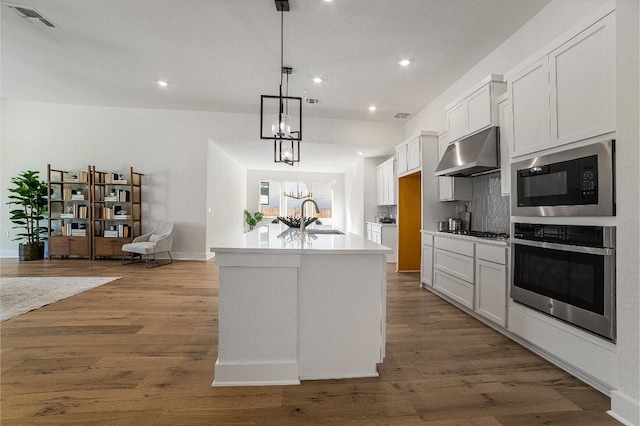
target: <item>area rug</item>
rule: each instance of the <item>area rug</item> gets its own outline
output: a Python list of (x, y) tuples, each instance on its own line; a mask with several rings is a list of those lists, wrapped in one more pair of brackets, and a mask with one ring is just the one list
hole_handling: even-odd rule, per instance
[(0, 282), (0, 321), (6, 320), (85, 291), (108, 283), (121, 277), (1, 277)]

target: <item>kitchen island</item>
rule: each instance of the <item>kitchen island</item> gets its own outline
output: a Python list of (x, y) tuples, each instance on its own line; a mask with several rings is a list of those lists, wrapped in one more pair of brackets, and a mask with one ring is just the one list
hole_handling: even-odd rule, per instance
[(381, 363), (385, 355), (386, 311), (386, 255), (393, 250), (353, 234), (345, 234), (327, 227), (310, 227), (304, 232), (278, 224), (270, 224), (239, 236), (237, 240), (212, 247), (219, 270), (219, 323), (218, 358), (215, 365), (213, 386), (233, 386), (297, 384), (306, 379), (331, 379), (378, 376), (376, 364)]

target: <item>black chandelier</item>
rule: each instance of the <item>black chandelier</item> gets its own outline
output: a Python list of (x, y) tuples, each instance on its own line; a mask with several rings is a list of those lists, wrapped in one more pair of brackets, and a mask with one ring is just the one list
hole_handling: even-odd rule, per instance
[[(302, 138), (302, 97), (288, 97), (288, 80), (293, 71), (292, 67), (285, 67), (283, 59), (283, 20), (284, 12), (289, 10), (288, 0), (275, 0), (276, 8), (281, 14), (281, 59), (280, 64), (281, 68), (279, 92), (279, 96), (271, 95), (261, 95), (260, 130), (260, 139), (274, 140), (274, 162), (281, 162), (291, 165), (300, 161), (300, 142)], [(283, 92), (284, 76), (286, 76), (285, 90)]]

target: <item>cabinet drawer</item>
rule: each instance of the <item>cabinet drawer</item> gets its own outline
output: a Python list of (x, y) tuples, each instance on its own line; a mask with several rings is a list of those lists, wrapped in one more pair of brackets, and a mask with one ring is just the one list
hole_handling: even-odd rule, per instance
[(434, 251), (434, 268), (442, 271), (453, 276), (473, 284), (474, 280), (474, 259), (463, 255), (446, 251), (436, 248)]
[(422, 235), (422, 245), (425, 246), (433, 246), (433, 244), (434, 236), (425, 232), (423, 232)]
[(458, 302), (469, 309), (473, 309), (474, 291), (474, 285), (449, 275), (434, 268), (434, 276), (433, 280), (434, 288)]
[(436, 236), (434, 239), (434, 244), (435, 248), (438, 248), (466, 256), (473, 257), (474, 255), (474, 243), (472, 242), (456, 239)]
[(476, 244), (476, 258), (504, 265), (506, 264), (506, 249), (507, 248), (493, 245)]

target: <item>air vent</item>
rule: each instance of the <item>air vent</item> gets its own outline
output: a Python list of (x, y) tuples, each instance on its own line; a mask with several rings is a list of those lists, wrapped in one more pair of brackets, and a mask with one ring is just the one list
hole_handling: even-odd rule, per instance
[(43, 26), (49, 28), (58, 28), (51, 21), (34, 9), (29, 7), (24, 6), (12, 5), (6, 5), (12, 9), (21, 17), (26, 19), (30, 22), (35, 24), (39, 26)]
[(309, 104), (317, 104), (321, 101), (317, 98), (305, 98), (305, 101)]
[(405, 119), (410, 116), (410, 113), (403, 113), (399, 112), (394, 115), (394, 118), (399, 119)]

